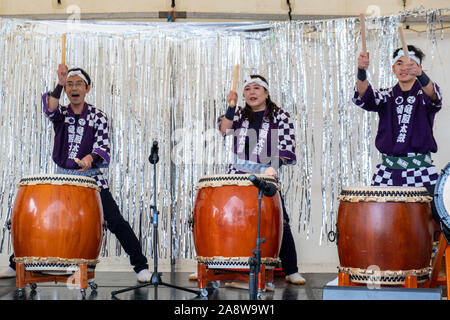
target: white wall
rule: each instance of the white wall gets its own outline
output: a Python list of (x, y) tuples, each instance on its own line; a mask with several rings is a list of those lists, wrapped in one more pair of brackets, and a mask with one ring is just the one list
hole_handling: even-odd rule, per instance
[[(97, 13), (154, 12), (171, 10), (171, 0), (135, 0), (127, 1), (125, 6), (123, 1), (99, 0), (95, 1), (85, 0), (61, 0), (61, 5), (57, 5), (57, 0), (36, 1), (24, 0), (1, 0), (0, 5), (0, 15), (48, 14), (67, 13), (67, 8), (73, 5), (78, 6), (82, 13)], [(293, 15), (358, 15), (370, 8), (368, 14), (378, 13), (382, 15), (396, 14), (404, 10), (403, 1), (381, 0), (376, 1), (370, 0), (324, 0), (318, 1), (296, 0), (290, 0)], [(176, 0), (176, 11), (212, 13), (248, 13), (271, 14), (287, 14), (288, 9), (287, 0), (249, 0), (245, 1), (239, 0), (218, 1), (202, 0)], [(432, 0), (428, 1), (414, 0), (407, 0), (405, 9), (410, 10), (422, 6), (428, 9), (445, 8), (449, 6), (448, 0)]]

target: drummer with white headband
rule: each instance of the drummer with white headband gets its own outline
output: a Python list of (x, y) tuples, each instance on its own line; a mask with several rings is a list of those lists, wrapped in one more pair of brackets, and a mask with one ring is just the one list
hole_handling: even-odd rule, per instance
[[(432, 161), (431, 154), (437, 152), (437, 144), (433, 134), (433, 126), (435, 115), (442, 109), (442, 99), (438, 85), (429, 78), (427, 74), (423, 71), (422, 62), (425, 55), (420, 49), (412, 45), (407, 45), (408, 54), (406, 57), (402, 47), (394, 51), (392, 63), (392, 70), (398, 81), (392, 88), (373, 89), (368, 80), (366, 72), (369, 66), (369, 52), (362, 52), (358, 58), (358, 72), (353, 102), (358, 106), (367, 111), (377, 112), (379, 116), (378, 130), (375, 142), (376, 147), (382, 155), (382, 163), (378, 164), (372, 179), (372, 186), (395, 186), (426, 187), (430, 193), (434, 195), (434, 187), (438, 178), (438, 172)], [(432, 203), (433, 216), (438, 222), (439, 218)]]
[[(108, 178), (101, 168), (107, 168), (110, 162), (110, 144), (108, 119), (105, 113), (93, 105), (84, 101), (91, 88), (91, 80), (87, 72), (80, 68), (74, 68), (69, 70), (65, 64), (60, 64), (57, 69), (58, 83), (55, 89), (51, 92), (43, 93), (42, 102), (43, 113), (53, 125), (54, 133), (54, 140), (52, 158), (56, 165), (56, 173), (60, 174), (88, 176), (94, 179), (100, 189), (100, 197), (102, 204), (104, 219), (107, 223), (108, 229), (114, 234), (129, 257), (131, 264), (139, 282), (150, 282), (151, 276), (148, 267), (148, 262), (143, 252), (141, 245), (129, 223), (123, 217), (109, 189)], [(4, 274), (0, 273), (0, 277), (16, 276), (14, 258), (13, 254), (10, 258), (10, 267)], [(69, 106), (61, 105), (60, 101), (63, 88), (70, 102)]]
[[(232, 89), (227, 96), (228, 108), (225, 115), (220, 117), (218, 123), (222, 135), (232, 135), (233, 143), (232, 151), (234, 160), (228, 166), (227, 174), (244, 174), (253, 173), (270, 175), (276, 177), (281, 166), (296, 165), (295, 142), (295, 131), (289, 113), (276, 105), (271, 99), (269, 92), (269, 85), (266, 79), (258, 74), (245, 77), (243, 94), (245, 101), (245, 107), (235, 106), (239, 95)], [(304, 284), (305, 280), (298, 271), (297, 258), (295, 243), (290, 228), (288, 215), (284, 203), (283, 197), (281, 196), (284, 220), (283, 237), (279, 255), (283, 271), (285, 272), (287, 281), (294, 284)], [(243, 284), (243, 288), (248, 288), (248, 284)], [(233, 286), (242, 287), (234, 282)]]

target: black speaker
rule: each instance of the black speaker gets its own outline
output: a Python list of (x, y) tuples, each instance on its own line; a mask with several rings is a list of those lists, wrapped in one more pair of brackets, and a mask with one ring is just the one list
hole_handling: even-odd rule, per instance
[(323, 289), (323, 300), (441, 300), (442, 293), (440, 288), (428, 288), (424, 289), (420, 288), (384, 288), (386, 287), (372, 289), (365, 287), (335, 286), (325, 286)]

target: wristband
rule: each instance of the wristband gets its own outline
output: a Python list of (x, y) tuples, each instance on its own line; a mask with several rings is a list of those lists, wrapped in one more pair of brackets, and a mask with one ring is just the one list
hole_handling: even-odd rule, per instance
[(93, 163), (94, 163), (98, 162), (101, 158), (98, 154), (94, 153), (90, 153), (90, 154), (93, 159)]
[(419, 81), (423, 88), (424, 87), (430, 82), (430, 78), (422, 71), (422, 74), (419, 76), (417, 76), (418, 81)]
[(231, 107), (229, 106), (226, 112), (225, 117), (227, 119), (231, 121), (235, 120), (234, 119), (235, 109), (235, 107)]
[(366, 70), (358, 68), (357, 78), (361, 81), (365, 81), (367, 79), (367, 75)]
[(63, 86), (59, 84), (57, 84), (56, 88), (52, 91), (51, 96), (57, 99), (60, 99), (62, 90), (63, 88)]

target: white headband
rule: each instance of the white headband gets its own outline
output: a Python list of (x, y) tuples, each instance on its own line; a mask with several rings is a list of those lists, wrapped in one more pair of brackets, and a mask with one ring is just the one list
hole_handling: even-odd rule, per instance
[(244, 80), (244, 87), (251, 83), (255, 83), (263, 87), (268, 91), (269, 91), (269, 87), (268, 84), (261, 79), (257, 77), (253, 78), (252, 78), (249, 76), (247, 76)]
[(82, 78), (88, 86), (89, 84), (89, 83), (87, 79), (83, 73), (79, 70), (74, 70), (69, 72), (67, 78), (74, 76), (78, 76)]
[[(420, 59), (416, 56), (414, 51), (408, 51), (409, 55), (409, 58), (417, 62), (418, 65), (420, 65)], [(400, 49), (396, 56), (395, 56), (393, 60), (393, 64), (395, 64), (399, 58), (400, 58), (406, 55), (404, 55), (404, 51), (401, 49)]]

